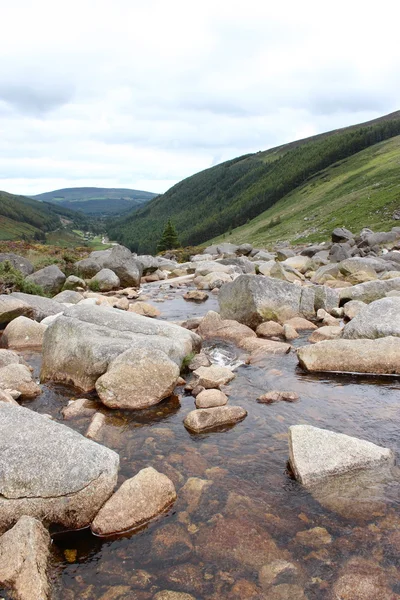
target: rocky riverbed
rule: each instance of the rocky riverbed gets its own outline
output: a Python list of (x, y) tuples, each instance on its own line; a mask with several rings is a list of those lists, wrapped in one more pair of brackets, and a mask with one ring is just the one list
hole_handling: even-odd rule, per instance
[[(399, 528), (400, 475), (395, 461), (400, 449), (400, 409), (396, 346), (400, 308), (386, 291), (367, 305), (342, 304), (323, 284), (313, 284), (311, 296), (304, 285), (256, 274), (228, 273), (232, 281), (220, 281), (222, 299), (178, 266), (175, 279), (143, 282), (140, 291), (96, 293), (80, 290), (79, 305), (61, 307), (62, 316), (47, 301), (15, 297), (13, 308), (3, 296), (0, 307), (10, 324), (2, 334), (4, 368), (0, 369), (0, 385), (7, 400), (0, 404), (19, 410), (12, 395), (28, 413), (15, 420), (14, 449), (3, 442), (9, 431), (2, 431), (0, 521), (7, 532), (0, 539), (0, 597), (106, 600), (183, 600), (250, 599), (269, 600), (400, 599)], [(342, 361), (343, 349), (335, 355), (335, 343), (388, 342), (395, 344), (382, 358), (373, 348), (365, 357), (355, 349), (349, 351), (359, 367), (350, 369)], [(149, 381), (137, 367), (143, 347), (151, 354), (145, 356), (169, 366), (158, 382), (159, 363)], [(79, 370), (80, 390), (64, 383), (75, 375), (68, 372), (68, 356), (85, 367)], [(97, 382), (105, 378), (120, 406), (111, 407)], [(121, 374), (111, 377), (121, 363), (129, 377), (136, 373), (127, 391), (120, 384)], [(250, 294), (245, 317), (226, 322), (243, 304)], [(205, 291), (209, 297), (195, 302), (183, 298), (189, 292)], [(146, 400), (147, 408), (124, 409), (126, 400)], [(97, 481), (94, 493), (76, 500), (76, 492)], [(135, 318), (132, 305), (158, 316)], [(29, 413), (44, 416), (29, 429)], [(12, 550), (20, 558), (11, 564), (4, 559)], [(271, 312), (278, 308), (285, 316), (271, 321)], [(173, 390), (162, 398), (168, 386), (168, 376), (174, 380)], [(55, 353), (64, 369), (53, 370)], [(5, 408), (2, 423), (14, 423)], [(311, 368), (311, 361), (325, 361), (323, 367)], [(42, 496), (40, 507), (26, 501)], [(52, 545), (40, 521), (50, 530)], [(35, 466), (35, 451), (43, 463)], [(186, 326), (175, 330), (168, 322)], [(56, 422), (64, 426), (54, 434)]]

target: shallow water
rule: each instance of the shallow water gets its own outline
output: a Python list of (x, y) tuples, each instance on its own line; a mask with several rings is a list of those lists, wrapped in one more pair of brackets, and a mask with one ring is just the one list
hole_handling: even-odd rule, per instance
[[(108, 417), (100, 442), (117, 451), (121, 459), (119, 483), (149, 465), (171, 477), (176, 487), (179, 499), (167, 513), (137, 533), (118, 538), (100, 539), (86, 531), (65, 533), (54, 531), (51, 574), (55, 599), (150, 600), (158, 590), (168, 589), (191, 593), (196, 599), (251, 598), (242, 591), (237, 596), (232, 589), (236, 581), (245, 580), (247, 585), (258, 584), (258, 569), (269, 558), (284, 557), (296, 563), (301, 571), (298, 581), (309, 600), (327, 600), (341, 568), (349, 558), (356, 556), (372, 560), (382, 568), (389, 589), (399, 594), (399, 538), (395, 529), (399, 527), (400, 486), (396, 469), (387, 477), (383, 472), (379, 481), (353, 477), (332, 489), (320, 490), (318, 499), (292, 479), (287, 467), (288, 452), (287, 433), (289, 425), (305, 423), (353, 435), (400, 452), (400, 383), (398, 379), (351, 376), (316, 376), (303, 373), (297, 366), (296, 355), (292, 354), (267, 357), (261, 366), (240, 365), (235, 369), (236, 377), (229, 386), (229, 403), (244, 407), (248, 412), (247, 419), (233, 427), (198, 435), (188, 433), (182, 422), (186, 414), (194, 408), (194, 399), (178, 387), (176, 396), (150, 409), (136, 412), (112, 411), (98, 407)], [(45, 385), (42, 396), (24, 405), (42, 413), (49, 413), (62, 423), (61, 409), (72, 398), (81, 396), (75, 390), (58, 385)], [(177, 297), (183, 290), (170, 292), (174, 298), (155, 304), (169, 320), (182, 320), (216, 308), (215, 296), (204, 304), (193, 305)], [(264, 405), (256, 402), (258, 395), (272, 389), (296, 391), (300, 397), (299, 402)], [(180, 490), (190, 476), (211, 482), (203, 490), (197, 507), (186, 502)], [(297, 533), (315, 527), (325, 527), (332, 539), (326, 545), (316, 540), (306, 546)], [(221, 343), (218, 360), (236, 361), (235, 348)], [(76, 421), (68, 421), (68, 425), (84, 433), (89, 423), (89, 418)], [(26, 359), (38, 370), (41, 356), (27, 353)], [(295, 345), (305, 343), (305, 335)], [(262, 598), (276, 598), (266, 593)], [(178, 311), (182, 302), (184, 313)]]

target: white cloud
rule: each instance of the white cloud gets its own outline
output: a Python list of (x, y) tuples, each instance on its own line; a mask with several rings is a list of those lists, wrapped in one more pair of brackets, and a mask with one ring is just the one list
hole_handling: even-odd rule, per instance
[(339, 1), (333, 5), (310, 0), (285, 2), (206, 0), (199, 4), (180, 0), (114, 0), (69, 0), (68, 4), (51, 1), (1, 0), (2, 32), (0, 39), (0, 188), (15, 193), (33, 194), (59, 187), (90, 185), (131, 187), (162, 192), (182, 178), (224, 160), (327, 130), (367, 120), (398, 109), (400, 82), (397, 25), (400, 11), (396, 3), (383, 0), (373, 11), (357, 2)]

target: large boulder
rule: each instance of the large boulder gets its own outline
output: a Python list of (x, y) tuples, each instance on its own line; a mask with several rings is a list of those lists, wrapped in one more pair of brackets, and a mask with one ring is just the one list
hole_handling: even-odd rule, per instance
[(27, 281), (40, 286), (46, 294), (55, 295), (61, 291), (66, 280), (65, 274), (61, 271), (57, 265), (53, 264), (37, 271), (26, 278)]
[(100, 261), (102, 268), (106, 268), (111, 270), (119, 277), (121, 285), (125, 287), (131, 286), (135, 287), (139, 287), (142, 273), (142, 265), (132, 254), (129, 249), (119, 245), (117, 245), (112, 248), (111, 252)]
[(119, 287), (120, 287), (120, 280), (118, 276), (112, 270), (104, 268), (94, 275), (90, 281), (93, 290), (93, 285), (96, 285), (100, 291), (105, 292), (110, 291)]
[(176, 385), (181, 369), (163, 351), (153, 348), (143, 349), (137, 348), (128, 350), (121, 354), (110, 363), (106, 373), (96, 380), (96, 390), (102, 402), (110, 408), (131, 409), (143, 409), (158, 403), (163, 399), (171, 395)]
[(313, 317), (315, 313), (314, 308), (314, 302), (315, 292), (313, 287), (304, 287), (268, 277), (262, 277), (254, 275), (241, 275), (231, 283), (222, 287), (219, 296), (220, 311), (222, 319), (230, 319), (238, 321), (252, 328), (256, 328), (262, 321), (275, 320), (282, 322), (296, 316)]
[(57, 315), (64, 310), (60, 303), (51, 299), (45, 297), (34, 295), (18, 292), (13, 292), (9, 297), (23, 302), (30, 307), (30, 314), (24, 314), (24, 316), (31, 317), (37, 321), (41, 321), (48, 316)]
[(5, 329), (1, 338), (0, 345), (7, 348), (12, 348), (20, 350), (30, 348), (39, 348), (42, 346), (44, 333), (47, 327), (42, 324), (21, 315), (9, 323)]
[(135, 287), (139, 287), (142, 273), (142, 264), (137, 258), (133, 256), (129, 249), (119, 245), (115, 245), (110, 249), (102, 251), (98, 251), (92, 252), (88, 258), (77, 262), (74, 266), (77, 273), (86, 278), (90, 278), (94, 276), (103, 269), (110, 269), (118, 276), (121, 285), (127, 287), (131, 286)]
[(125, 481), (110, 499), (103, 506), (93, 521), (91, 528), (96, 535), (105, 536), (132, 530), (145, 524), (167, 509), (176, 500), (176, 492), (172, 481), (165, 475), (152, 468), (148, 467), (139, 471), (136, 476)]
[(303, 346), (297, 350), (300, 366), (310, 372), (340, 372), (363, 373), (386, 375), (400, 375), (400, 338), (391, 336), (378, 339), (341, 339), (319, 342), (311, 346)]
[(296, 425), (289, 428), (289, 459), (291, 467), (296, 478), (299, 482), (306, 486), (314, 485), (324, 479), (350, 472), (376, 467), (383, 464), (394, 464), (394, 454), (390, 449), (381, 447), (367, 441), (308, 425)]
[(342, 337), (346, 339), (368, 338), (372, 339), (390, 336), (400, 337), (400, 297), (389, 297), (377, 300), (362, 308), (346, 326), (344, 327)]
[(20, 600), (47, 600), (50, 596), (50, 588), (46, 573), (50, 553), (51, 539), (48, 532), (39, 521), (29, 516), (22, 516), (12, 528), (0, 537), (0, 585), (11, 589), (14, 597)]
[[(201, 339), (193, 332), (168, 322), (158, 321), (132, 313), (105, 307), (79, 305), (70, 308), (48, 327), (44, 337), (41, 379), (70, 383), (85, 391), (97, 389), (105, 404), (116, 406), (116, 402), (127, 408), (137, 408), (154, 404), (156, 396), (160, 402), (171, 389), (179, 374), (179, 369), (185, 356), (198, 349)], [(132, 385), (137, 386), (137, 390), (130, 388), (127, 381)], [(143, 394), (142, 406), (140, 406), (140, 394)], [(104, 375), (98, 385), (95, 383)], [(148, 360), (149, 370), (145, 371)]]
[(238, 268), (243, 273), (248, 273), (255, 274), (255, 264), (247, 258), (243, 257), (238, 257), (236, 258), (230, 258), (220, 259), (215, 262), (223, 265), (234, 266)]
[(400, 290), (400, 278), (393, 278), (395, 279), (383, 280), (376, 280), (358, 284), (351, 287), (344, 288), (340, 290), (340, 303), (343, 304), (348, 301), (353, 300), (359, 300), (368, 303), (384, 297), (389, 292), (393, 290)]
[(34, 314), (31, 306), (24, 301), (20, 299), (16, 298), (11, 295), (0, 295), (0, 326), (8, 323), (17, 317), (22, 316), (30, 317)]
[(72, 275), (68, 277), (67, 278), (63, 286), (63, 290), (77, 290), (86, 289), (87, 286), (85, 281), (77, 276)]
[(13, 253), (0, 253), (0, 264), (7, 261), (11, 264), (13, 268), (21, 272), (24, 276), (28, 276), (34, 272), (34, 267), (31, 262), (27, 259), (23, 257), (17, 255)]
[(85, 438), (68, 427), (54, 422), (46, 417), (25, 408), (14, 406), (10, 404), (0, 403), (0, 531), (5, 531), (10, 527), (23, 515), (28, 515), (48, 523), (57, 523), (69, 528), (80, 528), (89, 525), (103, 504), (110, 496), (116, 483), (119, 464), (119, 458), (116, 453)]

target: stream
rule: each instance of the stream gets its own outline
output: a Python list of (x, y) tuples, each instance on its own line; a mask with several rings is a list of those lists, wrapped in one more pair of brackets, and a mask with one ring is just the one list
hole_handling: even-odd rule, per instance
[[(72, 532), (52, 530), (53, 543), (50, 575), (56, 600), (150, 600), (157, 591), (166, 589), (190, 593), (197, 599), (250, 598), (254, 596), (229, 595), (235, 582), (245, 581), (249, 589), (258, 582), (258, 572), (263, 560), (260, 537), (270, 540), (299, 570), (299, 581), (308, 600), (328, 600), (340, 571), (350, 558), (359, 557), (374, 561), (384, 569), (393, 594), (400, 594), (399, 574), (400, 562), (400, 485), (397, 477), (358, 481), (353, 477), (315, 497), (292, 478), (288, 468), (288, 426), (305, 423), (362, 438), (400, 452), (400, 381), (395, 378), (306, 374), (298, 368), (295, 354), (268, 356), (257, 366), (244, 365), (236, 348), (224, 343), (205, 344), (207, 353), (214, 363), (234, 366), (236, 377), (228, 387), (230, 405), (240, 405), (248, 411), (248, 418), (232, 427), (197, 435), (187, 432), (182, 420), (194, 407), (194, 398), (181, 386), (176, 395), (149, 409), (138, 411), (111, 411), (99, 404), (99, 410), (108, 417), (99, 442), (119, 452), (121, 464), (118, 485), (144, 467), (151, 466), (166, 474), (175, 483), (178, 499), (168, 512), (134, 534), (102, 539), (91, 534), (89, 529)], [(213, 294), (205, 303), (197, 304), (181, 299), (185, 290), (144, 286), (144, 294), (162, 313), (160, 318), (176, 321), (203, 315), (209, 310), (218, 310), (218, 300)], [(22, 404), (40, 413), (46, 413), (63, 423), (61, 410), (71, 398), (81, 397), (76, 390), (61, 385), (45, 384), (41, 397)], [(259, 395), (273, 389), (298, 392), (298, 402), (266, 405), (255, 402)], [(179, 492), (190, 477), (208, 481), (196, 502), (188, 503)], [(330, 540), (307, 540), (297, 533), (317, 527), (326, 528)], [(90, 418), (65, 422), (71, 427), (85, 434)], [(27, 361), (39, 372), (40, 353), (23, 353)], [(306, 343), (308, 333), (295, 340), (294, 347)], [(7, 592), (0, 590), (0, 596), (8, 600)]]

